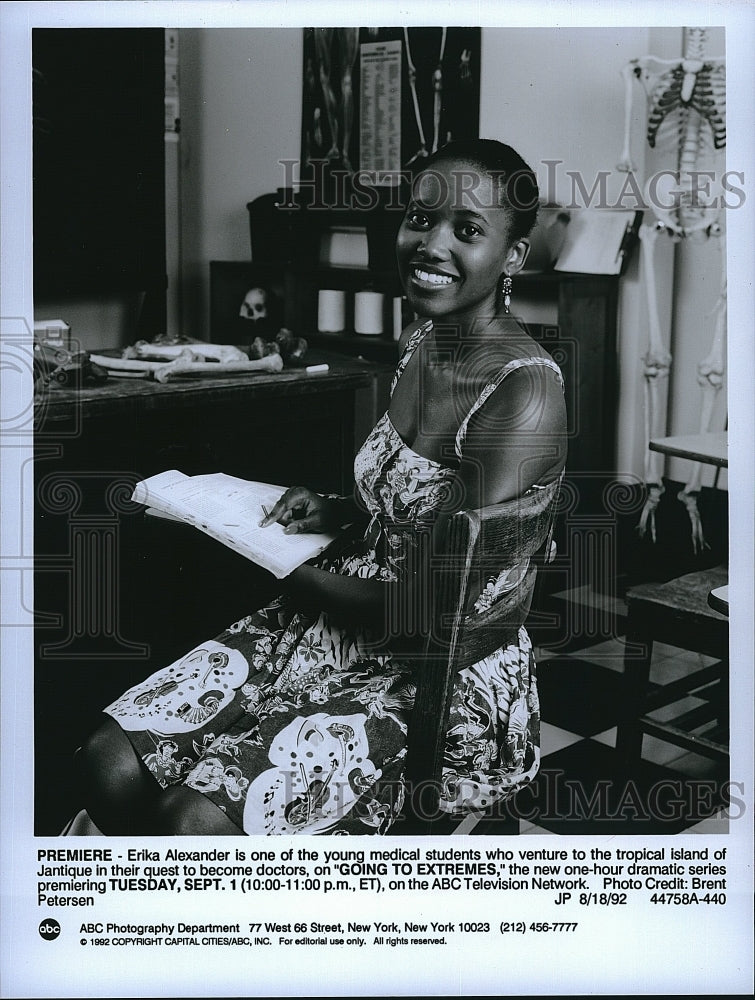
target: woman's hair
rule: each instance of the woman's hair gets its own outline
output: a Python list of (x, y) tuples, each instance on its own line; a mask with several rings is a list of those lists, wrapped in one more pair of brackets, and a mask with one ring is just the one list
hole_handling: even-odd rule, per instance
[(519, 154), (511, 147), (497, 140), (476, 138), (452, 141), (442, 147), (421, 163), (421, 172), (431, 169), (439, 163), (454, 160), (466, 161), (492, 176), (497, 184), (501, 206), (510, 213), (512, 243), (526, 237), (534, 226), (538, 214), (539, 191), (535, 174)]

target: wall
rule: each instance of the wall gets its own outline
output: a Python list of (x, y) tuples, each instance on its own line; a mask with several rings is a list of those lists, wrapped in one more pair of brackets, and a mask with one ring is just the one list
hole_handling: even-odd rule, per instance
[[(301, 31), (297, 29), (181, 30), (181, 196), (183, 283), (182, 294), (183, 332), (204, 337), (208, 313), (208, 266), (211, 259), (247, 260), (250, 252), (246, 202), (281, 185), (280, 158), (298, 158), (301, 108)], [(648, 54), (675, 59), (683, 53), (681, 28), (572, 29), (482, 29), (481, 134), (503, 138), (520, 150), (538, 172), (545, 196), (567, 202), (572, 198), (572, 183), (565, 171), (579, 171), (589, 191), (599, 171), (610, 171), (606, 186), (609, 202), (621, 192), (626, 176), (615, 170), (623, 145), (624, 93), (621, 69), (631, 59)], [(715, 247), (679, 254), (674, 277), (674, 248), (669, 240), (659, 243), (655, 276), (661, 296), (661, 324), (671, 331), (671, 296), (674, 280), (690, 300), (677, 304), (674, 325), (678, 343), (671, 342), (677, 366), (671, 381), (671, 434), (697, 431), (700, 404), (694, 365), (707, 353), (712, 332), (700, 319), (709, 311), (710, 294), (717, 294), (708, 257)], [(623, 279), (619, 323), (620, 380), (618, 404), (617, 466), (620, 474), (643, 476), (644, 446), (642, 356), (647, 348), (647, 302), (637, 254)], [(632, 121), (632, 151), (640, 180), (670, 162), (649, 149), (645, 140), (645, 110), (641, 89), (636, 87)], [(722, 426), (723, 398), (717, 406), (717, 426)], [(549, 172), (545, 160), (564, 161)], [(716, 47), (723, 39), (712, 37)]]
[(34, 320), (63, 319), (71, 327), (71, 350), (118, 349), (135, 340), (134, 332), (137, 328), (144, 294), (135, 292), (116, 295), (99, 295), (95, 298), (78, 296), (60, 296), (53, 298), (36, 298), (34, 304)]

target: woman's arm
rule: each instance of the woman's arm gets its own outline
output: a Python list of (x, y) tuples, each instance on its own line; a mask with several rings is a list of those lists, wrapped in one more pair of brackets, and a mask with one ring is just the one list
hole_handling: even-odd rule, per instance
[(260, 526), (265, 527), (276, 522), (281, 524), (285, 533), (313, 533), (333, 530), (348, 522), (364, 520), (366, 516), (364, 509), (358, 505), (353, 496), (323, 496), (305, 487), (292, 487), (283, 494), (267, 516), (260, 521)]
[(423, 642), (429, 630), (432, 611), (431, 548), (435, 534), (430, 528), (407, 534), (405, 549), (406, 559), (395, 581), (357, 578), (331, 573), (306, 564), (293, 571), (282, 583), (298, 607), (315, 614), (324, 611), (336, 618), (345, 619), (350, 625), (370, 629), (377, 645), (386, 645), (394, 650), (414, 648)]
[[(298, 604), (314, 611), (323, 611), (382, 632), (386, 639), (422, 638), (429, 626), (437, 573), (443, 569), (439, 556), (444, 550), (448, 519), (460, 509), (474, 509), (517, 497), (534, 484), (553, 480), (563, 469), (566, 452), (566, 422), (562, 388), (553, 370), (544, 366), (522, 368), (510, 374), (473, 417), (467, 429), (463, 460), (458, 471), (458, 488), (448, 490), (448, 502), (437, 509), (432, 523), (413, 526), (405, 538), (403, 568), (398, 582), (345, 577), (304, 564), (286, 578), (285, 585)], [(280, 519), (291, 530), (307, 530), (307, 517)]]
[(544, 485), (556, 478), (564, 468), (567, 450), (566, 412), (561, 381), (549, 366), (534, 365), (519, 368), (508, 375), (469, 421), (459, 471), (459, 478), (462, 488), (456, 509), (476, 509), (519, 497), (534, 485)]
[[(304, 610), (317, 614), (322, 611), (370, 629), (385, 641), (401, 636), (420, 636), (425, 634), (430, 606), (424, 596), (427, 589), (424, 585), (428, 548), (434, 537), (433, 526), (429, 522), (424, 526), (412, 524), (404, 535), (394, 539), (401, 549), (393, 554), (399, 577), (396, 582), (339, 575), (304, 563), (283, 580), (283, 585), (296, 604)], [(343, 520), (333, 514), (332, 499), (323, 497), (305, 488), (297, 487), (287, 491), (261, 524), (281, 523), (287, 533), (301, 533), (324, 530)]]
[(305, 563), (292, 572), (283, 582), (285, 589), (302, 609), (317, 612), (323, 611), (340, 618), (347, 618), (356, 624), (361, 624), (373, 628), (382, 626), (385, 621), (385, 611), (389, 596), (388, 591), (394, 585), (383, 581), (345, 576), (319, 569)]
[[(317, 612), (323, 611), (374, 627), (382, 625), (385, 621), (388, 583), (372, 580), (341, 576), (304, 564), (292, 572), (282, 583), (301, 608)], [(365, 514), (352, 497), (326, 497), (314, 492), (305, 487), (293, 487), (286, 491), (259, 525), (264, 527), (276, 522), (282, 525), (285, 533), (292, 534), (333, 530), (348, 521), (364, 520)]]

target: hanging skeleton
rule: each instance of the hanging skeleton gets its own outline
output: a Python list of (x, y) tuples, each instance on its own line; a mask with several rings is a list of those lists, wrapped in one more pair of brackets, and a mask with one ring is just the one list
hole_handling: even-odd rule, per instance
[[(706, 30), (694, 27), (688, 31), (685, 57), (680, 60), (662, 60), (649, 56), (630, 61), (623, 69), (625, 88), (625, 135), (619, 170), (632, 173), (636, 168), (631, 159), (630, 136), (634, 79), (640, 81), (648, 96), (647, 142), (653, 148), (673, 148), (677, 155), (675, 186), (663, 193), (672, 198), (669, 207), (664, 207), (646, 191), (646, 201), (657, 215), (657, 222), (640, 227), (641, 257), (648, 299), (649, 332), (648, 349), (644, 357), (645, 428), (646, 440), (666, 434), (666, 415), (662, 406), (663, 386), (668, 380), (672, 359), (661, 332), (654, 275), (654, 252), (658, 235), (666, 232), (674, 242), (694, 237), (721, 236), (716, 198), (698, 186), (702, 160), (725, 147), (725, 60), (703, 58)], [(698, 363), (698, 383), (702, 386), (703, 400), (699, 432), (709, 431), (715, 398), (723, 383), (725, 326), (725, 270), (710, 353)], [(647, 450), (644, 469), (648, 495), (638, 528), (642, 537), (648, 532), (656, 539), (655, 511), (663, 493), (661, 455)], [(701, 480), (701, 466), (695, 462), (689, 480), (678, 496), (689, 512), (695, 554), (706, 546), (697, 503)]]

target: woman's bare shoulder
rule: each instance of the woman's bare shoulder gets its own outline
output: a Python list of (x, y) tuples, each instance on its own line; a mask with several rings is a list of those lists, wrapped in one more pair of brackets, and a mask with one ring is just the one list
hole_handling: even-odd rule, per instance
[(425, 321), (421, 319), (416, 319), (411, 322), (404, 328), (398, 341), (399, 357), (401, 357), (412, 335), (425, 325)]
[(496, 386), (494, 390), (480, 399), (481, 405), (473, 412), (466, 428), (461, 453), (461, 476), (475, 484), (477, 498), (482, 506), (520, 495), (535, 484), (542, 485), (554, 479), (564, 468), (567, 451), (567, 415), (560, 376), (549, 366), (538, 364), (516, 368)]
[(496, 448), (505, 440), (511, 442), (516, 434), (559, 437), (565, 434), (566, 418), (563, 378), (559, 367), (546, 350), (526, 333), (501, 339), (493, 344), (490, 350), (478, 356), (479, 364), (469, 366), (469, 381), (466, 385), (468, 398), (476, 398), (468, 428), (468, 439), (470, 444), (476, 440), (476, 431), (481, 431), (486, 439), (491, 425), (496, 427), (500, 435), (496, 443)]
[[(468, 391), (482, 392), (491, 384), (497, 385), (513, 376), (520, 370), (530, 369), (529, 375), (525, 373), (524, 378), (531, 383), (554, 377), (560, 381), (560, 370), (546, 349), (518, 326), (509, 325), (499, 336), (470, 341), (465, 361), (459, 368), (458, 375)], [(521, 378), (514, 381), (522, 382)]]

